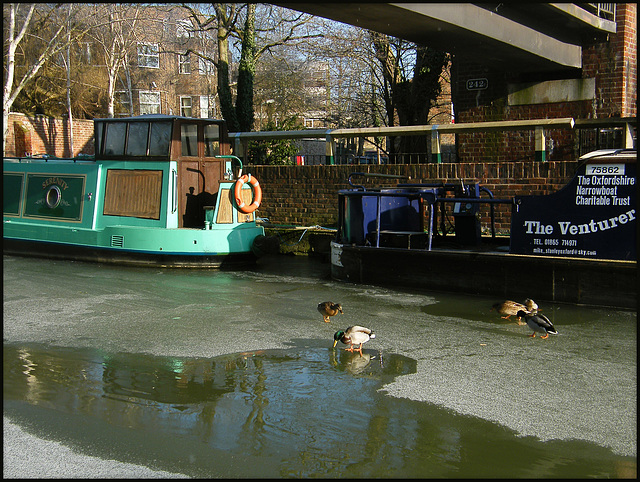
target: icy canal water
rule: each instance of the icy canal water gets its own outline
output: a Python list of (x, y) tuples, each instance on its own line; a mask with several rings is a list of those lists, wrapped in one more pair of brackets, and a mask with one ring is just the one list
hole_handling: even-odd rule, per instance
[[(138, 269), (4, 256), (3, 353), (4, 476), (20, 476), (20, 465), (29, 454), (30, 477), (48, 477), (51, 466), (38, 463), (39, 454), (10, 449), (25, 437), (74, 454), (73, 477), (96, 476), (96, 461), (125, 465), (135, 476), (242, 477), (507, 477), (511, 478), (604, 477), (637, 477), (637, 313), (539, 302), (560, 333), (545, 340), (528, 337), (530, 330), (489, 311), (495, 299), (443, 293), (417, 293), (331, 281), (328, 264), (304, 257), (267, 257), (254, 269), (238, 272)], [(364, 346), (363, 356), (332, 348), (334, 331), (356, 324), (372, 328), (378, 335)], [(325, 324), (315, 306), (326, 299), (342, 303), (345, 312)]]

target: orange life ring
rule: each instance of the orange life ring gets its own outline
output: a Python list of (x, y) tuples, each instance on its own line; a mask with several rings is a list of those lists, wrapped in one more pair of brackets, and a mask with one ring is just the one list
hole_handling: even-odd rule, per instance
[[(261, 188), (257, 179), (249, 174), (246, 174), (237, 179), (234, 188), (234, 194), (237, 207), (242, 213), (249, 214), (255, 211), (259, 206), (261, 202), (262, 196)], [(242, 201), (241, 194), (242, 187), (247, 181), (253, 188), (254, 199), (252, 203), (248, 206)]]

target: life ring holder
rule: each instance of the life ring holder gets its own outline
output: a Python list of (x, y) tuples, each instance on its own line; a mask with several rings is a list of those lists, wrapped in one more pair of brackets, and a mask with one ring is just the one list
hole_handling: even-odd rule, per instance
[[(262, 191), (258, 181), (255, 177), (250, 174), (245, 174), (237, 179), (234, 186), (234, 195), (237, 209), (244, 214), (249, 214), (254, 212), (260, 205), (262, 197)], [(242, 201), (241, 192), (243, 185), (248, 182), (253, 189), (253, 200), (251, 204), (247, 205)]]
[[(236, 206), (239, 211), (245, 214), (249, 214), (255, 211), (260, 205), (262, 197), (262, 191), (257, 179), (249, 174), (242, 175), (242, 161), (237, 156), (231, 155), (216, 155), (215, 158), (230, 159), (237, 164), (233, 170), (232, 174), (236, 179), (234, 187), (234, 194)], [(252, 203), (247, 206), (242, 200), (241, 195), (242, 186), (247, 182), (249, 182), (253, 189), (254, 197)]]

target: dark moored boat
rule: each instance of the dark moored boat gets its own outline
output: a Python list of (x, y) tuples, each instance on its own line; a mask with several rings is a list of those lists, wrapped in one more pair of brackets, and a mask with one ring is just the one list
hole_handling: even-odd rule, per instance
[[(379, 284), (419, 289), (451, 291), (520, 299), (530, 297), (536, 300), (625, 308), (637, 308), (636, 150), (596, 151), (583, 157), (574, 178), (558, 192), (541, 196), (517, 196), (512, 199), (495, 199), (490, 191), (479, 184), (451, 183), (400, 184), (392, 188), (367, 188), (353, 184), (352, 177), (372, 175), (354, 172), (348, 181), (353, 188), (338, 191), (339, 222), (335, 240), (331, 244), (331, 272), (334, 279), (359, 283)], [(510, 236), (497, 236), (493, 227), (494, 208), (497, 204), (508, 205), (511, 212)], [(491, 209), (491, 235), (483, 235), (479, 210), (483, 204)], [(444, 227), (444, 216), (453, 218), (454, 236), (449, 235)]]

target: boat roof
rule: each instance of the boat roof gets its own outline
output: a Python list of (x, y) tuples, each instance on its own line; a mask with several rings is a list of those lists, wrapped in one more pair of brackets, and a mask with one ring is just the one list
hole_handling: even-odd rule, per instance
[(105, 122), (109, 122), (154, 121), (173, 121), (175, 120), (192, 121), (224, 122), (222, 119), (188, 117), (175, 115), (159, 114), (144, 114), (139, 116), (110, 118), (95, 118), (94, 121)]
[(578, 161), (583, 161), (589, 159), (597, 159), (599, 160), (603, 158), (637, 158), (637, 150), (625, 148), (626, 149), (602, 149), (590, 152), (580, 157)]

